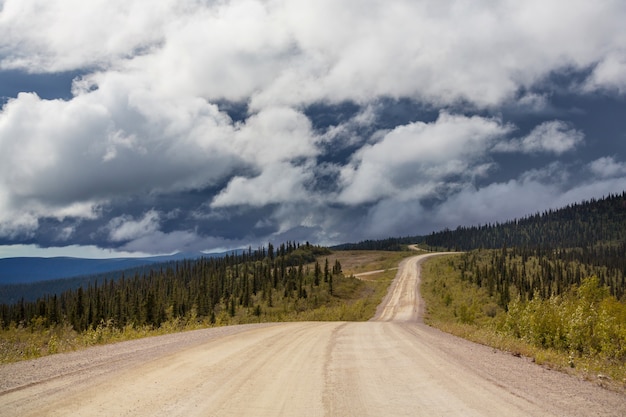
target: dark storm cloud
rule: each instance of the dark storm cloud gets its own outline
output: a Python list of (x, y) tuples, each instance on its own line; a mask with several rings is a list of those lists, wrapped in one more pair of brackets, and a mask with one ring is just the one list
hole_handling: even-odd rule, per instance
[(112, 248), (125, 251), (154, 252), (239, 247), (283, 238), (325, 243), (431, 232), (439, 228), (505, 219), (626, 189), (626, 29), (626, 7), (622, 2), (554, 1), (393, 1), (309, 1), (302, 0), (194, 2), (131, 0), (45, 2), (37, 0), (4, 0), (0, 14), (0, 200), (0, 244)]

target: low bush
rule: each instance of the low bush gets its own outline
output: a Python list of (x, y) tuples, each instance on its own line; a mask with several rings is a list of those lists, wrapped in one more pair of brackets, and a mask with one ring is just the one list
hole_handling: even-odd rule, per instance
[(443, 330), (477, 342), (531, 357), (539, 363), (581, 374), (588, 378), (593, 379), (600, 375), (613, 381), (612, 386), (623, 390), (626, 386), (626, 305), (610, 295), (608, 287), (601, 285), (597, 277), (584, 278), (579, 286), (572, 286), (563, 294), (542, 298), (538, 292), (529, 300), (521, 300), (518, 296), (509, 302), (505, 309), (498, 306), (499, 293), (489, 296), (489, 290), (463, 279), (461, 271), (455, 264), (460, 261), (458, 256), (430, 258), (422, 267), (422, 295), (426, 302), (428, 323)]

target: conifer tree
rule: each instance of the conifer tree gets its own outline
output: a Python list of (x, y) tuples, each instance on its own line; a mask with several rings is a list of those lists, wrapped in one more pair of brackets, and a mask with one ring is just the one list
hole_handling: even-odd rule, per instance
[(329, 264), (328, 259), (327, 257), (325, 261), (324, 274), (324, 282), (328, 282), (330, 273), (329, 270)]
[(315, 286), (319, 286), (320, 282), (321, 272), (321, 268), (318, 261), (315, 262), (314, 273), (314, 284)]

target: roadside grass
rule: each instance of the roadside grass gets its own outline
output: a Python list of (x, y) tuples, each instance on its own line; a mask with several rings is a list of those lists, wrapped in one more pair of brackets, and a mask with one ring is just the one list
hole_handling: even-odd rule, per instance
[[(0, 364), (31, 359), (47, 355), (72, 351), (92, 346), (172, 333), (221, 326), (251, 323), (302, 321), (365, 321), (373, 317), (391, 282), (395, 276), (398, 263), (404, 258), (415, 255), (415, 251), (392, 252), (376, 251), (339, 251), (317, 259), (322, 265), (327, 258), (332, 266), (337, 259), (342, 264), (343, 274), (333, 276), (333, 295), (329, 294), (328, 283), (321, 283), (319, 287), (306, 286), (307, 298), (302, 298), (275, 292), (271, 296), (271, 302), (260, 293), (252, 297), (251, 307), (246, 308), (238, 307), (234, 315), (230, 314), (228, 306), (223, 304), (216, 306), (213, 317), (199, 317), (194, 308), (184, 317), (173, 317), (170, 310), (166, 314), (168, 319), (158, 327), (136, 325), (132, 323), (120, 327), (112, 320), (102, 321), (96, 326), (79, 333), (66, 323), (52, 325), (40, 316), (29, 323), (12, 323), (5, 329), (0, 330)], [(367, 281), (354, 278), (353, 274), (374, 270), (386, 270), (380, 273), (368, 275)]]
[(80, 333), (76, 332), (71, 325), (66, 323), (50, 325), (39, 318), (29, 325), (11, 323), (8, 329), (0, 330), (0, 364), (9, 363), (36, 358), (52, 354), (69, 352), (92, 346), (118, 342), (171, 333), (199, 329), (206, 326), (201, 322), (192, 320), (183, 321), (179, 319), (169, 320), (156, 329), (149, 326), (136, 326), (132, 323), (120, 328), (112, 321), (102, 322), (97, 326)]
[(460, 273), (453, 265), (455, 255), (431, 258), (422, 264), (421, 281), (421, 294), (426, 306), (425, 323), (441, 330), (478, 343), (509, 352), (513, 355), (529, 357), (538, 364), (548, 368), (561, 371), (593, 382), (601, 386), (626, 393), (626, 365), (624, 360), (577, 352), (570, 352), (539, 346), (522, 337), (516, 337), (503, 330), (512, 319), (511, 315), (498, 306), (496, 298), (489, 295), (486, 289), (462, 280)]
[(404, 259), (425, 252), (407, 250), (403, 251), (388, 252), (384, 251), (337, 251), (328, 256), (329, 262), (332, 266), (337, 259), (341, 263), (343, 272), (345, 276), (355, 275), (360, 273), (377, 270), (385, 270), (397, 268), (399, 263)]
[[(396, 270), (389, 270), (369, 276), (367, 281), (351, 277), (341, 277), (335, 278), (334, 290), (332, 298), (326, 294), (317, 295), (305, 300), (295, 300), (283, 299), (282, 306), (263, 310), (263, 315), (257, 319), (261, 322), (297, 321), (366, 321), (373, 317), (389, 286), (396, 274)], [(255, 322), (253, 318), (249, 321), (242, 317), (241, 322)]]

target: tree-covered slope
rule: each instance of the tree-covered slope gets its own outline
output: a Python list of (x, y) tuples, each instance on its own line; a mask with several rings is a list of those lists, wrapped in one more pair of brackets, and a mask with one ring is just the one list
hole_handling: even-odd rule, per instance
[(396, 251), (400, 251), (406, 249), (406, 245), (413, 244), (424, 239), (420, 236), (407, 236), (405, 237), (391, 237), (386, 239), (376, 240), (366, 240), (355, 243), (346, 243), (330, 247), (334, 250), (373, 250)]
[[(158, 326), (163, 322), (180, 317), (207, 317), (214, 321), (216, 315), (225, 314), (233, 316), (241, 309), (253, 309), (260, 314), (261, 307), (270, 308), (284, 299), (304, 300), (311, 297), (314, 304), (320, 304), (328, 295), (333, 296), (333, 277), (339, 279), (341, 275), (341, 265), (318, 265), (315, 257), (331, 254), (327, 248), (288, 242), (275, 249), (271, 244), (265, 247), (219, 258), (204, 258), (171, 262), (156, 270), (151, 268), (142, 273), (135, 268), (132, 275), (122, 275), (119, 279), (90, 282), (87, 286), (41, 297), (32, 303), (23, 299), (16, 303), (0, 305), (0, 325), (8, 326), (12, 323), (29, 323), (36, 318), (44, 319), (48, 324), (68, 323), (78, 332), (97, 326), (101, 322), (113, 321), (116, 326), (137, 325)], [(315, 262), (314, 269), (304, 266)]]
[(622, 242), (626, 239), (626, 192), (597, 200), (592, 200), (570, 205), (558, 210), (550, 210), (507, 222), (467, 227), (460, 226), (455, 230), (446, 230), (434, 233), (424, 238), (423, 243), (435, 248), (455, 250), (469, 250), (481, 248), (522, 247), (562, 248), (588, 247), (601, 242), (609, 243)]

